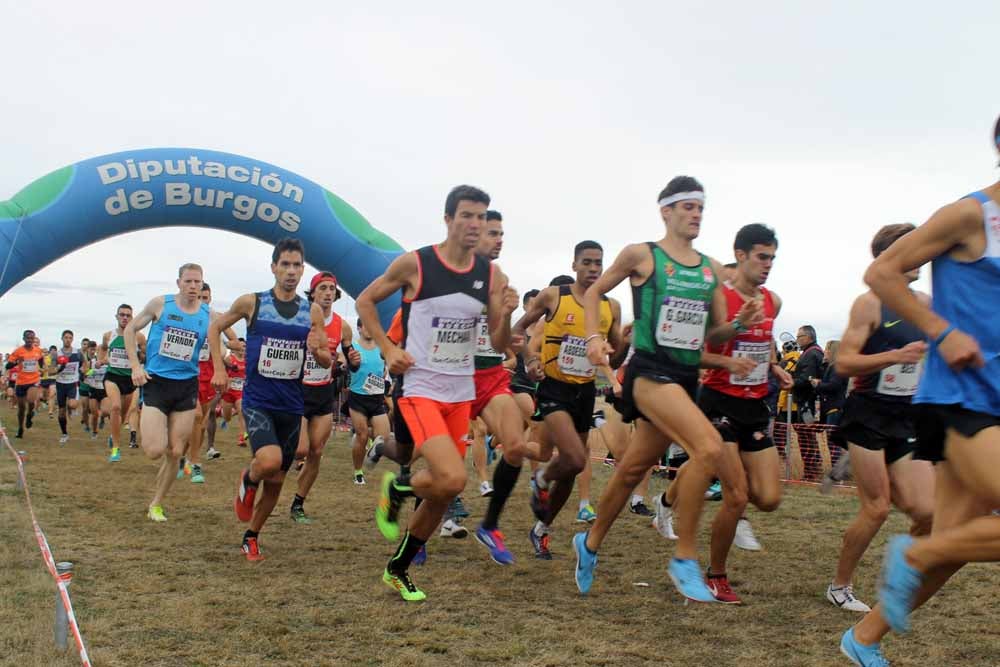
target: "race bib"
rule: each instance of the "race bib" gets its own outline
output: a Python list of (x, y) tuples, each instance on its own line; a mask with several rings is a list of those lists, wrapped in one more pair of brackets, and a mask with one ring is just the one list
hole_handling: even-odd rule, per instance
[(502, 358), (504, 355), (493, 348), (488, 328), (488, 320), (486, 316), (480, 316), (477, 326), (476, 349), (476, 355), (482, 357), (489, 357)]
[(475, 341), (473, 336), (478, 318), (461, 318), (433, 317), (431, 324), (431, 335), (428, 348), (428, 361), (430, 365), (439, 370), (458, 374), (466, 370), (471, 372), (473, 365), (473, 355), (475, 351)]
[(124, 348), (109, 348), (109, 363), (111, 367), (119, 369), (126, 369), (131, 367), (128, 360), (128, 356)]
[(738, 376), (730, 373), (730, 384), (737, 386), (759, 386), (767, 382), (769, 364), (771, 357), (771, 344), (767, 342), (736, 341), (732, 353), (733, 358), (748, 358), (757, 364), (747, 376)]
[(209, 361), (210, 357), (210, 353), (209, 346), (207, 338), (199, 350), (198, 359), (199, 362), (205, 362)]
[(104, 381), (106, 373), (106, 367), (101, 367), (103, 368), (94, 371), (91, 375), (87, 376), (86, 382), (90, 387), (103, 390), (104, 386)]
[(916, 394), (920, 376), (921, 364), (896, 364), (882, 370), (879, 375), (879, 380), (876, 390), (879, 394), (896, 397), (911, 397)]
[(277, 338), (265, 337), (262, 341), (258, 363), (257, 372), (261, 377), (280, 380), (297, 380), (303, 367), (304, 345), (302, 341), (293, 341)]
[(303, 382), (307, 384), (328, 384), (332, 379), (332, 368), (324, 368), (317, 363), (312, 353), (307, 350), (303, 378)]
[(385, 381), (384, 377), (370, 373), (367, 374), (363, 384), (362, 389), (365, 394), (372, 395), (383, 394), (385, 390)]
[(22, 362), (22, 372), (27, 373), (33, 373), (38, 371), (39, 365), (37, 359), (24, 359)]
[(700, 350), (703, 346), (708, 314), (708, 304), (702, 301), (668, 296), (661, 306), (656, 331), (656, 343), (662, 347), (686, 350)]
[(228, 389), (234, 391), (242, 391), (244, 386), (244, 378), (235, 377), (229, 379)]
[(78, 378), (79, 366), (80, 365), (78, 361), (70, 361), (64, 366), (63, 370), (58, 373), (57, 377), (57, 381), (64, 384), (77, 382)]
[(193, 358), (198, 336), (196, 332), (176, 327), (166, 326), (163, 332), (159, 349), (159, 354), (164, 357), (183, 362), (188, 362)]
[(589, 378), (595, 376), (595, 368), (589, 361), (586, 354), (586, 346), (583, 338), (566, 334), (563, 337), (559, 350), (558, 367), (564, 375)]

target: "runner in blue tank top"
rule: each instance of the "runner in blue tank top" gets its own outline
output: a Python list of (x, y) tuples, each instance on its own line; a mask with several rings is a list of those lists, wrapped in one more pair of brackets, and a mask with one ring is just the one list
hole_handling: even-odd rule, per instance
[[(251, 523), (243, 538), (242, 550), (248, 560), (262, 560), (257, 537), (277, 502), (286, 473), (294, 459), (304, 410), (302, 376), (307, 348), (320, 367), (330, 368), (332, 360), (325, 331), (322, 307), (295, 294), (304, 270), (304, 249), (300, 240), (288, 238), (278, 241), (272, 253), (271, 270), (275, 277), (275, 285), (268, 291), (241, 295), (229, 310), (212, 321), (209, 332), (211, 356), (215, 367), (212, 383), (221, 392), (228, 386), (229, 379), (224, 365), (220, 333), (242, 319), (247, 321), (246, 350), (246, 378), (243, 395), (243, 412), (253, 454), (251, 466), (241, 472), (234, 507), (238, 520)], [(254, 506), (257, 487), (264, 481), (260, 502)]]
[[(140, 313), (124, 327), (124, 345), (131, 370), (131, 383), (144, 390), (140, 427), (144, 452), (153, 460), (162, 459), (153, 498), (147, 510), (147, 518), (157, 522), (167, 521), (161, 504), (175, 477), (175, 472), (194, 423), (197, 394), (197, 353), (207, 334), (210, 316), (207, 307), (201, 303), (199, 296), (203, 280), (203, 271), (199, 265), (189, 263), (180, 267), (177, 280), (178, 294), (157, 297), (150, 301)], [(146, 347), (146, 367), (142, 367), (136, 342), (139, 331), (152, 324)]]
[(386, 366), (379, 347), (358, 318), (357, 323), (358, 339), (354, 347), (359, 356), (359, 366), (352, 370), (348, 399), (348, 407), (355, 434), (352, 443), (352, 461), (356, 471), (361, 467), (368, 442), (377, 438), (388, 439), (390, 431), (390, 425), (386, 401), (385, 387)]
[[(1000, 507), (1000, 357), (1000, 329), (996, 327), (1000, 296), (1000, 181), (937, 211), (927, 223), (898, 241), (872, 264), (864, 278), (877, 296), (900, 317), (912, 323), (932, 341), (925, 369), (914, 403), (922, 405), (918, 453), (937, 460), (933, 533), (927, 537), (898, 536), (889, 543), (883, 571), (879, 605), (842, 637), (841, 650), (859, 665), (884, 664), (878, 641), (891, 629), (906, 633), (911, 611), (926, 601), (966, 562), (994, 562), (1000, 560), (1000, 517), (990, 515), (990, 509)], [(932, 260), (933, 308), (920, 300), (907, 288), (906, 273)], [(994, 130), (995, 146), (1000, 150), (1000, 118)]]

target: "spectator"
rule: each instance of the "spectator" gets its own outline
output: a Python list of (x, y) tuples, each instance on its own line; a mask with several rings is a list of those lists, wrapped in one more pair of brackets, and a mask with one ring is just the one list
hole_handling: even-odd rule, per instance
[[(783, 356), (781, 357), (780, 364), (785, 371), (794, 376), (794, 372), (797, 364), (800, 353), (795, 342), (789, 341), (783, 344)], [(779, 393), (778, 402), (778, 416), (779, 420), (786, 420), (791, 391), (782, 389)], [(797, 406), (792, 399), (790, 409), (792, 422), (797, 421)]]
[(813, 379), (812, 383), (819, 397), (820, 405), (820, 421), (825, 424), (835, 425), (839, 424), (842, 408), (846, 397), (847, 379), (837, 374), (835, 368), (840, 341), (831, 339), (826, 346), (823, 362), (823, 374), (822, 379)]
[(816, 390), (812, 381), (823, 377), (822, 365), (824, 352), (817, 344), (815, 329), (810, 325), (804, 325), (798, 330), (796, 341), (801, 351), (793, 376), (794, 381), (793, 394), (795, 402), (798, 407), (798, 421), (807, 425), (816, 422), (815, 404), (816, 400)]

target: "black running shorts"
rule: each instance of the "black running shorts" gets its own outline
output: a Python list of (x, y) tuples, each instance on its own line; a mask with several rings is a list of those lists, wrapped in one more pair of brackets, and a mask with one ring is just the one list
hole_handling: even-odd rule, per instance
[(303, 385), (304, 416), (308, 420), (313, 418), (332, 414), (334, 410), (335, 384), (332, 382), (325, 385)]
[(966, 438), (970, 438), (987, 428), (1000, 426), (1000, 417), (966, 409), (957, 404), (941, 405), (922, 404), (917, 406), (919, 409), (916, 421), (919, 437), (915, 457), (935, 462), (946, 460), (945, 449), (946, 433), (950, 428)]
[(638, 418), (645, 418), (636, 405), (634, 395), (634, 386), (637, 379), (641, 377), (660, 384), (678, 384), (694, 400), (698, 385), (698, 371), (696, 367), (689, 368), (674, 364), (663, 363), (644, 353), (638, 351), (632, 357), (626, 367), (619, 410), (625, 422), (631, 422)]
[(848, 443), (873, 451), (884, 451), (886, 465), (891, 464), (914, 452), (917, 447), (917, 433), (915, 421), (916, 411), (912, 404), (879, 400), (863, 394), (851, 394), (845, 401), (840, 424), (837, 433), (840, 438)]
[(77, 383), (56, 383), (57, 393), (57, 405), (60, 409), (66, 407), (68, 400), (76, 400), (78, 397), (78, 388)]
[(357, 412), (364, 416), (367, 420), (377, 416), (387, 414), (387, 408), (385, 404), (385, 398), (384, 394), (379, 394), (371, 395), (349, 392), (348, 405), (349, 410)]
[(571, 384), (547, 377), (539, 383), (537, 394), (537, 410), (542, 418), (550, 414), (561, 411), (567, 412), (570, 416), (579, 435), (589, 433), (596, 399), (596, 389), (594, 381), (578, 384)]
[(118, 389), (120, 394), (123, 396), (128, 395), (134, 392), (136, 388), (132, 380), (130, 375), (121, 375), (108, 372), (105, 377), (105, 384), (110, 383), (114, 384)]
[(152, 407), (167, 415), (177, 412), (193, 410), (197, 407), (198, 393), (198, 380), (197, 376), (187, 379), (172, 379), (151, 375), (149, 381), (143, 386), (143, 403), (145, 407)]
[(280, 446), (282, 458), (281, 470), (287, 472), (290, 468), (294, 460), (298, 445), (301, 426), (302, 415), (286, 412), (256, 407), (247, 407), (244, 403), (243, 410), (244, 420), (249, 437), (251, 450), (255, 454), (259, 449), (269, 446)]
[(746, 399), (733, 397), (703, 385), (698, 397), (698, 405), (719, 433), (724, 442), (736, 443), (742, 452), (759, 452), (774, 446), (773, 440), (769, 434), (770, 412), (763, 399)]

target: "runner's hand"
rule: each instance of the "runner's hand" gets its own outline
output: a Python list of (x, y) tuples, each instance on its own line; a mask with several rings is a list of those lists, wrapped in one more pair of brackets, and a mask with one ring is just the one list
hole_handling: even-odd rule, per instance
[(786, 370), (775, 364), (776, 365), (772, 365), (772, 372), (778, 380), (779, 388), (786, 390), (792, 389), (794, 381), (791, 375)]
[(220, 393), (224, 393), (228, 387), (229, 382), (229, 378), (226, 372), (223, 370), (213, 372), (211, 383), (215, 390)]
[(361, 361), (361, 356), (359, 352), (352, 347), (349, 351), (347, 355), (347, 360), (350, 367), (355, 368), (360, 367)]
[(938, 347), (941, 356), (952, 370), (958, 371), (970, 366), (980, 369), (985, 364), (981, 349), (975, 339), (956, 328), (947, 335)]
[(908, 344), (897, 351), (897, 363), (906, 364), (912, 364), (917, 363), (922, 359), (929, 346), (923, 341), (916, 341)]
[(614, 351), (605, 339), (599, 336), (590, 339), (587, 343), (587, 357), (590, 363), (595, 366), (607, 365), (609, 357)]
[(307, 337), (307, 346), (310, 352), (315, 353), (320, 347), (328, 346), (328, 338), (324, 330), (311, 329)]
[(622, 327), (622, 336), (624, 341), (627, 345), (631, 345), (632, 341), (633, 331), (634, 327), (633, 323), (629, 323)]
[(730, 357), (728, 362), (729, 370), (732, 374), (740, 378), (748, 376), (756, 367), (756, 362), (750, 358), (744, 357)]
[(521, 334), (514, 334), (512, 333), (510, 341), (510, 347), (514, 352), (515, 354), (519, 354), (523, 353), (526, 340), (525, 336)]
[(538, 382), (544, 379), (544, 370), (540, 361), (540, 359), (536, 358), (526, 364), (526, 370), (527, 374), (533, 381)]
[(763, 321), (764, 317), (764, 312), (760, 302), (756, 299), (752, 299), (745, 302), (738, 312), (736, 318), (742, 324), (744, 328), (748, 329)]
[(150, 379), (148, 374), (142, 366), (135, 368), (133, 368), (131, 376), (132, 382), (135, 386), (140, 387), (146, 384)]
[(514, 312), (520, 304), (517, 291), (507, 286), (504, 291), (502, 306), (502, 315), (505, 317)]
[(386, 365), (390, 373), (394, 375), (401, 375), (414, 365), (415, 361), (409, 353), (397, 346), (392, 346), (389, 351), (385, 359)]

